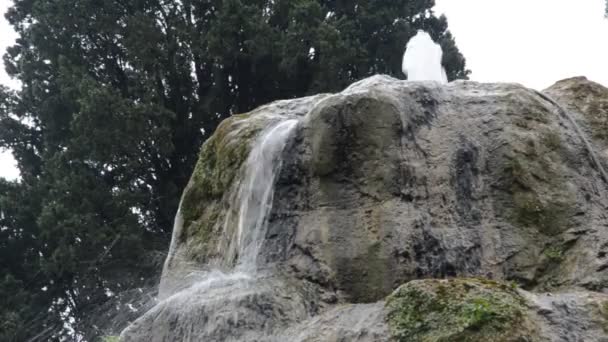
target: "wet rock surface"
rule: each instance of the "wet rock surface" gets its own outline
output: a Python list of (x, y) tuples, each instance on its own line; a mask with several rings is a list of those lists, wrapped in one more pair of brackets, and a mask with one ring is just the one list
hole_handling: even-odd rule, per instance
[[(452, 340), (541, 341), (605, 341), (608, 319), (605, 292), (608, 286), (608, 204), (603, 137), (594, 134), (594, 116), (608, 115), (603, 106), (580, 105), (608, 96), (605, 87), (572, 95), (575, 85), (589, 82), (583, 79), (568, 80), (566, 85), (559, 83), (542, 94), (515, 84), (484, 84), (458, 81), (443, 86), (430, 82), (405, 82), (382, 75), (358, 82), (339, 94), (276, 102), (251, 113), (229, 119), (203, 147), (200, 160), (184, 196), (161, 286), (163, 301), (121, 334), (124, 341), (377, 341), (382, 340), (435, 341)], [(246, 158), (260, 131), (273, 122), (295, 118), (300, 120), (281, 154), (281, 167), (274, 186), (274, 197), (258, 258), (260, 273), (272, 275), (248, 281), (248, 286), (224, 284), (212, 291), (199, 289), (201, 280), (187, 275), (219, 268), (228, 273), (240, 257), (235, 251), (234, 202)], [(476, 295), (448, 296), (452, 312), (433, 305), (417, 317), (430, 327), (444, 314), (444, 335), (402, 334), (395, 327), (395, 299), (415, 288), (436, 299), (441, 283)], [(462, 323), (460, 315), (482, 315), (481, 323)], [(504, 331), (489, 321), (519, 326), (518, 331)], [(401, 317), (417, 314), (406, 307)]]

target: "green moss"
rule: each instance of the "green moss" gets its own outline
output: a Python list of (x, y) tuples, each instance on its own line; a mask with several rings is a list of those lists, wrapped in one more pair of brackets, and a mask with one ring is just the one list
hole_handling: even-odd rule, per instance
[(181, 211), (184, 221), (184, 227), (181, 238), (191, 246), (189, 250), (193, 256), (202, 257), (209, 241), (214, 228), (222, 213), (221, 203), (224, 196), (232, 186), (234, 180), (241, 169), (249, 154), (253, 140), (262, 127), (256, 120), (249, 120), (250, 114), (231, 116), (222, 122), (211, 137), (206, 141), (201, 150), (198, 161), (181, 203)]
[(220, 200), (232, 184), (235, 177), (240, 170), (250, 151), (251, 141), (261, 128), (251, 122), (244, 122), (248, 115), (237, 115), (222, 122), (212, 137), (202, 147), (199, 158), (191, 179), (191, 184), (185, 194), (182, 204), (182, 213), (186, 225), (199, 216), (207, 201)]
[(528, 336), (529, 328), (526, 323), (525, 316), (524, 299), (508, 285), (480, 279), (455, 279), (451, 280), (429, 280), (413, 281), (399, 288), (387, 299), (388, 321), (392, 336), (398, 341), (414, 342), (419, 341), (505, 341), (514, 340), (520, 337)]
[(468, 326), (469, 328), (477, 330), (481, 329), (484, 325), (491, 324), (497, 318), (501, 317), (502, 312), (499, 304), (490, 301), (484, 298), (474, 298), (463, 305), (462, 310), (464, 324)]
[(570, 209), (570, 203), (563, 203), (558, 200), (549, 197), (543, 201), (536, 191), (520, 191), (513, 194), (513, 199), (514, 209), (513, 220), (520, 225), (530, 227), (534, 227), (544, 234), (548, 235), (552, 235), (566, 230), (567, 224), (568, 213)]
[(554, 262), (561, 262), (564, 256), (564, 252), (562, 248), (555, 246), (551, 246), (543, 251), (543, 254), (549, 261)]
[(185, 221), (189, 221), (197, 216), (199, 207), (196, 203), (206, 200), (220, 199), (231, 184), (241, 166), (246, 159), (250, 150), (250, 140), (255, 134), (257, 130), (250, 128), (245, 128), (238, 138), (233, 138), (229, 137), (231, 124), (237, 119), (224, 121), (218, 128), (216, 132), (203, 146), (196, 166), (191, 179), (191, 185), (185, 195), (182, 205), (182, 210)]
[(188, 249), (191, 259), (203, 261), (205, 255), (201, 251), (207, 250), (207, 244), (211, 239), (214, 228), (220, 218), (221, 211), (216, 202), (215, 202), (208, 205), (198, 218), (193, 221), (191, 221), (186, 232), (182, 238), (186, 240), (191, 248)]
[(603, 330), (608, 334), (608, 300), (601, 303), (599, 305), (599, 310), (600, 318), (601, 316), (603, 322), (601, 324)]
[[(505, 193), (500, 194), (497, 199), (499, 212), (503, 212), (510, 222), (515, 226), (535, 229), (546, 235), (554, 235), (569, 229), (571, 215), (575, 210), (575, 194), (565, 186), (567, 182), (563, 143), (559, 128), (551, 125), (549, 119), (552, 115), (542, 103), (535, 97), (530, 99), (530, 104), (511, 116), (512, 124), (512, 129), (508, 131), (509, 150), (505, 158), (499, 179), (503, 182)], [(531, 96), (526, 92), (515, 92), (512, 96)]]
[(573, 210), (574, 205), (573, 200), (574, 196), (564, 186), (565, 181), (560, 166), (560, 161), (555, 151), (561, 149), (561, 141), (552, 133), (545, 133), (539, 144), (536, 140), (527, 141), (525, 151), (521, 152), (514, 151), (513, 156), (506, 162), (503, 172), (503, 178), (506, 182), (505, 187), (509, 195), (508, 201), (512, 203), (509, 218), (515, 226), (532, 227), (544, 234), (551, 235), (564, 231), (568, 228), (568, 220)]

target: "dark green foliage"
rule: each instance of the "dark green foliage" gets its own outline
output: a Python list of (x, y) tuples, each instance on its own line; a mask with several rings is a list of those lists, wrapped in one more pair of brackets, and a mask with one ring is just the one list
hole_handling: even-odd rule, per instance
[(12, 149), (23, 177), (19, 183), (0, 182), (0, 288), (1, 341), (22, 340), (37, 335), (40, 340), (50, 340), (64, 334), (59, 313), (69, 308), (75, 320), (74, 327), (89, 338), (117, 333), (96, 325), (89, 312), (107, 302), (106, 289), (116, 292), (154, 281), (161, 267), (149, 253), (166, 248), (180, 194), (193, 170), (200, 147), (224, 117), (248, 111), (272, 100), (340, 90), (354, 81), (379, 72), (401, 77), (401, 58), (406, 41), (422, 27), (444, 46), (446, 67), (450, 79), (467, 77), (464, 61), (447, 29), (447, 19), (432, 16), (433, 0), (349, 1), (289, 0), (209, 0), (203, 1), (127, 0), (17, 0), (6, 16), (20, 36), (15, 46), (9, 48), (4, 58), (6, 70), (23, 84), (17, 93), (0, 88), (0, 147)]

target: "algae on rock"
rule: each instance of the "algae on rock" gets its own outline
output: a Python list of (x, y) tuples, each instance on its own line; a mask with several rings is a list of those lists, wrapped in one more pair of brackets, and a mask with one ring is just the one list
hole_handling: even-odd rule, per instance
[(207, 245), (210, 241), (215, 225), (225, 217), (223, 206), (224, 196), (227, 195), (250, 152), (252, 142), (263, 127), (257, 120), (252, 120), (250, 114), (234, 115), (221, 123), (215, 133), (202, 147), (199, 158), (189, 184), (185, 190), (180, 208), (184, 226), (181, 239), (191, 245), (188, 250), (191, 257), (200, 261), (205, 261)]
[(399, 342), (482, 341), (515, 341), (522, 340), (531, 341), (534, 334), (533, 326), (526, 315), (525, 300), (518, 292), (506, 284), (480, 279), (452, 279), (450, 280), (420, 280), (412, 281), (400, 287), (387, 299), (388, 321), (392, 336)]
[(244, 115), (237, 115), (223, 121), (219, 126), (215, 133), (202, 147), (199, 158), (191, 179), (191, 184), (185, 193), (181, 208), (186, 224), (198, 216), (203, 208), (201, 202), (220, 199), (231, 185), (241, 166), (246, 159), (251, 148), (250, 144), (252, 139), (261, 128), (255, 124)]
[[(503, 168), (504, 188), (509, 193), (512, 210), (509, 217), (515, 226), (536, 228), (539, 232), (550, 236), (565, 231), (569, 226), (568, 220), (573, 212), (575, 194), (568, 190), (566, 173), (563, 169), (566, 164), (561, 155), (562, 141), (557, 128), (549, 126), (545, 120), (548, 113), (542, 115), (524, 115), (515, 119), (526, 123), (522, 131), (513, 132), (514, 137), (511, 149), (506, 156), (507, 160)], [(528, 134), (534, 128), (534, 134)], [(544, 119), (537, 123), (539, 117)]]

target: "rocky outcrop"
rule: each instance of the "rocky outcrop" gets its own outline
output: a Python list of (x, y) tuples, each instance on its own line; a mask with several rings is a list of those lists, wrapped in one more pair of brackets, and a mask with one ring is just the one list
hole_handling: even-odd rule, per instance
[(605, 168), (608, 166), (608, 89), (602, 85), (588, 80), (584, 77), (577, 77), (561, 80), (543, 92), (564, 106), (565, 109), (569, 111), (580, 127), (584, 130), (585, 134), (593, 143)]
[[(400, 341), (605, 341), (608, 330), (608, 298), (602, 293), (608, 288), (608, 204), (603, 137), (594, 133), (594, 117), (608, 116), (602, 105), (596, 110), (591, 103), (608, 95), (608, 91), (572, 93), (588, 81), (578, 79), (563, 81), (542, 94), (515, 84), (485, 84), (458, 81), (443, 86), (433, 83), (399, 81), (385, 76), (377, 76), (359, 82), (338, 94), (275, 102), (246, 115), (238, 115), (226, 120), (201, 150), (201, 157), (183, 197), (161, 285), (162, 301), (121, 334), (124, 341), (374, 341), (394, 339)], [(241, 241), (244, 204), (243, 187), (247, 185), (250, 151), (260, 144), (260, 139), (283, 120), (299, 120), (275, 160), (278, 165), (267, 213), (255, 219), (263, 224), (255, 271), (238, 268), (243, 258)]]

